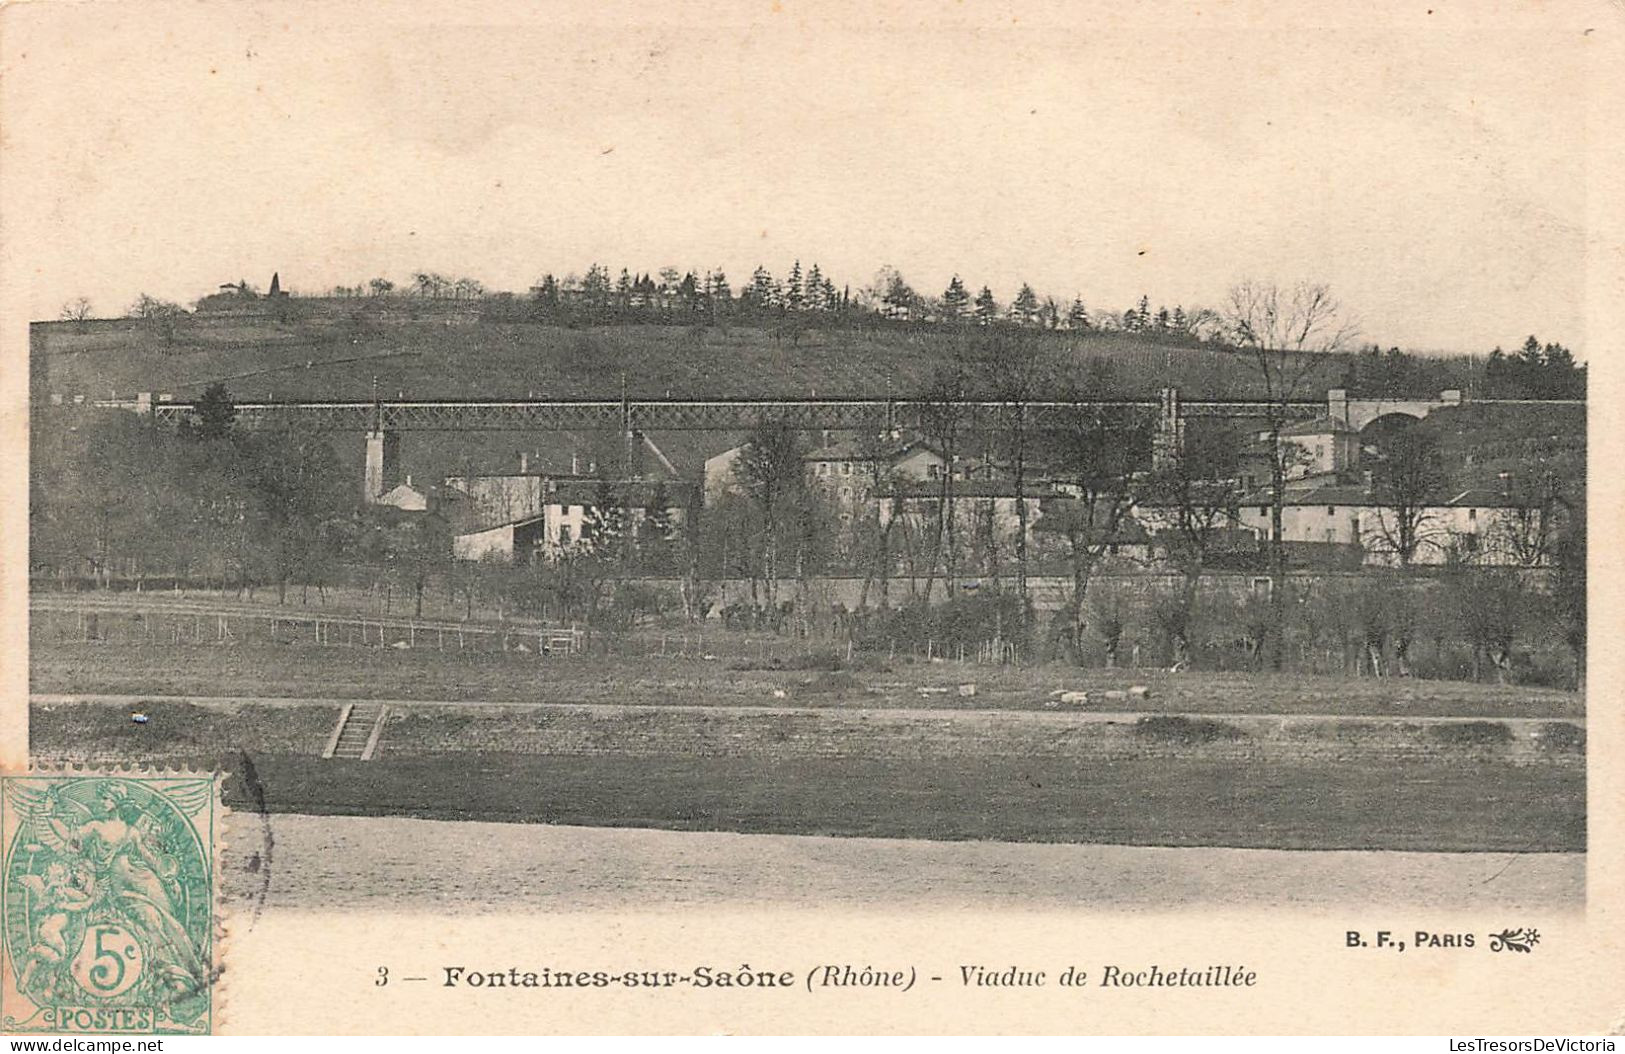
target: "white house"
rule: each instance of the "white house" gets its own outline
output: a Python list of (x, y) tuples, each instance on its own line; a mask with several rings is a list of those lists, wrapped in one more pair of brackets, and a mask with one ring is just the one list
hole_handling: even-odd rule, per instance
[(554, 559), (589, 536), (594, 510), (604, 503), (625, 510), (627, 529), (635, 539), (651, 511), (664, 492), (665, 513), (674, 525), (685, 521), (694, 486), (683, 481), (601, 480), (578, 478), (492, 476), (448, 479), (448, 485), (470, 496), (472, 506), (464, 518), (467, 524), (454, 538), (454, 555), (461, 559), (479, 560), (493, 554), (509, 560)]
[[(1324, 416), (1311, 421), (1300, 422), (1283, 427), (1280, 434), (1287, 480), (1345, 474), (1358, 469), (1360, 461), (1360, 433), (1344, 421), (1330, 416)], [(1243, 486), (1247, 488), (1269, 485), (1272, 477), (1270, 462), (1272, 454), (1267, 429), (1254, 434), (1253, 441), (1242, 453), (1239, 470)]]
[(707, 505), (713, 505), (724, 495), (737, 488), (736, 466), (745, 449), (745, 445), (741, 444), (729, 448), (708, 458), (703, 462), (704, 498)]
[[(974, 545), (978, 539), (1004, 545), (1011, 543), (1019, 535), (1024, 504), (1028, 541), (1032, 540), (1034, 529), (1044, 515), (1044, 505), (1062, 497), (1053, 487), (1029, 482), (1018, 499), (1013, 482), (1006, 480), (960, 480), (952, 483), (948, 501), (958, 534), (964, 544)], [(943, 484), (939, 473), (935, 480), (899, 479), (887, 485), (879, 510), (882, 527), (895, 520), (917, 530), (932, 531), (943, 504)]]
[[(1539, 507), (1516, 495), (1490, 488), (1457, 489), (1443, 494), (1410, 512), (1404, 525), (1400, 511), (1378, 500), (1365, 485), (1325, 483), (1287, 488), (1281, 529), (1285, 540), (1360, 545), (1368, 565), (1391, 566), (1401, 563), (1401, 552), (1409, 541), (1411, 565), (1436, 565), (1454, 561), (1493, 566), (1550, 566), (1554, 559), (1561, 510), (1548, 505)], [(1242, 497), (1238, 522), (1267, 540), (1272, 533), (1271, 498), (1267, 487)]]
[(849, 511), (874, 497), (878, 489), (883, 489), (894, 481), (926, 481), (940, 479), (948, 461), (933, 447), (920, 440), (906, 441), (891, 440), (868, 445), (852, 440), (841, 440), (810, 451), (803, 457), (804, 469), (808, 483), (821, 489), (842, 509)]
[(455, 559), (469, 561), (492, 559), (513, 562), (516, 553), (527, 553), (536, 551), (545, 530), (546, 516), (539, 515), (459, 533), (453, 536), (453, 555)]
[(378, 497), (374, 504), (387, 505), (407, 511), (425, 511), (428, 507), (428, 496), (412, 486), (411, 477), (407, 476), (406, 480)]

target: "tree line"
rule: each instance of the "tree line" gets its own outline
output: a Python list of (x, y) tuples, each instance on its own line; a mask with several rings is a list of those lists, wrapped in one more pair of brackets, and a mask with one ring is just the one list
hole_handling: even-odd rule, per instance
[[(1476, 390), (1468, 392), (1471, 397), (1505, 399), (1585, 399), (1588, 369), (1564, 345), (1542, 341), (1531, 334), (1517, 352), (1509, 354), (1497, 346), (1483, 360), (1482, 376)], [(1385, 350), (1376, 344), (1367, 345), (1349, 358), (1340, 383), (1351, 395), (1363, 397), (1409, 398), (1421, 393), (1436, 393), (1462, 384), (1461, 371), (1448, 359), (1413, 354), (1392, 346)]]
[(30, 571), (101, 584), (159, 579), (245, 595), (269, 586), (285, 601), (291, 586), (324, 599), (326, 590), (344, 579), (347, 568), (360, 565), (420, 596), (450, 542), (443, 522), (361, 507), (356, 483), (344, 473), (326, 440), (299, 430), (247, 432), (233, 428), (235, 413), (228, 392), (215, 385), (201, 398), (196, 418), (170, 428), (154, 418), (113, 411), (79, 414), (65, 408), (37, 407), (31, 418)]
[[(955, 273), (939, 295), (922, 294), (895, 267), (883, 266), (867, 284), (839, 283), (815, 261), (805, 268), (797, 259), (781, 277), (760, 264), (737, 289), (722, 268), (684, 270), (668, 266), (651, 273), (593, 263), (583, 273), (543, 274), (525, 294), (490, 290), (476, 278), (425, 271), (415, 272), (403, 283), (382, 276), (325, 290), (325, 297), (350, 300), (472, 305), (485, 320), (543, 322), (568, 325), (661, 324), (699, 325), (762, 324), (776, 338), (798, 340), (805, 330), (892, 324), (1135, 334), (1162, 344), (1203, 345), (1226, 351), (1253, 351), (1258, 335), (1237, 316), (1235, 299), (1221, 308), (1154, 305), (1148, 294), (1120, 311), (1091, 309), (1079, 295), (1068, 300), (1042, 295), (1024, 281), (1009, 302), (1000, 301), (988, 286), (973, 287)], [(1413, 397), (1461, 387), (1477, 398), (1584, 399), (1587, 369), (1565, 345), (1531, 336), (1513, 353), (1496, 347), (1483, 357), (1422, 355), (1372, 343), (1353, 351), (1340, 340), (1336, 348), (1308, 349), (1335, 352), (1344, 362), (1340, 386), (1360, 397)], [(177, 303), (142, 293), (125, 311), (171, 345), (182, 342), (188, 311)], [(251, 308), (263, 300), (257, 288), (244, 279), (197, 301), (198, 311)], [(59, 319), (85, 331), (95, 313), (89, 300), (81, 296), (63, 304)], [(287, 296), (264, 301), (279, 318), (292, 319), (301, 308)]]

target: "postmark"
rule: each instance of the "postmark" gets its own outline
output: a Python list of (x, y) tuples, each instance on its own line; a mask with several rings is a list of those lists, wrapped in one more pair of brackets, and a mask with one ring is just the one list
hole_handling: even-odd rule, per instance
[(216, 853), (222, 825), (218, 778), (212, 775), (68, 772), (0, 777), (0, 1030), (8, 1033), (207, 1034), (215, 1029)]

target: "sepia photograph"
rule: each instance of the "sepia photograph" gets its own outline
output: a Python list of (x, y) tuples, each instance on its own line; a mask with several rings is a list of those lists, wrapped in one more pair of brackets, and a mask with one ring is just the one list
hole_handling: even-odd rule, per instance
[[(1541, 920), (1584, 918), (1587, 878), (1588, 343), (1587, 28), (1600, 5), (1511, 6), (1507, 24), (1418, 7), (1369, 21), (1316, 5), (1283, 23), (1263, 8), (973, 12), (928, 3), (839, 15), (788, 4), (708, 17), (509, 8), (137, 3), (9, 8), (5, 116), (27, 120), (5, 155), (33, 193), (9, 198), (7, 315), (26, 332), (26, 757), (39, 778), (6, 785), (6, 1009), (78, 1002), (206, 1027), (207, 896), (240, 925), (316, 911), (375, 917), (749, 910), (1109, 913), (1345, 912), (1351, 947), (1391, 913), (1423, 919), (1405, 942), (1538, 956)], [(131, 988), (94, 990), (85, 971), (107, 932), (130, 937)], [(1432, 923), (1472, 912), (1474, 933)], [(1485, 61), (1516, 35), (1518, 60)]]

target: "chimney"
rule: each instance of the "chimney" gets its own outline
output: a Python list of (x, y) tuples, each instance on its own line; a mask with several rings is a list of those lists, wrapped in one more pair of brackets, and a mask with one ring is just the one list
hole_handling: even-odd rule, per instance
[(579, 475), (579, 459), (576, 451), (572, 450), (571, 455), (571, 475)]
[(526, 474), (529, 470), (529, 456), (527, 452), (520, 451), (520, 474)]
[(407, 474), (404, 481), (407, 487), (411, 488), (412, 484), (412, 478), (411, 474)]

